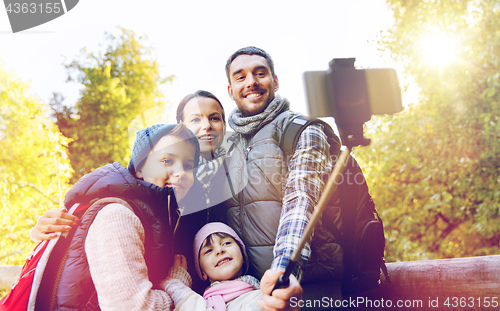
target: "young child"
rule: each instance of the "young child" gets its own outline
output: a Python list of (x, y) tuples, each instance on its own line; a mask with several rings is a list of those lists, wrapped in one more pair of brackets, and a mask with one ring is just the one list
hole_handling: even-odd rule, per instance
[(187, 275), (185, 258), (181, 255), (176, 255), (170, 279), (163, 281), (162, 285), (173, 300), (177, 310), (195, 311), (200, 310), (230, 311), (243, 310), (261, 310), (256, 303), (262, 296), (258, 280), (252, 276), (245, 275), (248, 269), (248, 258), (244, 244), (236, 232), (226, 225), (219, 222), (212, 222), (202, 227), (195, 236), (194, 247), (195, 268), (199, 277), (204, 280), (209, 280), (211, 284), (205, 291), (202, 297), (181, 282)]

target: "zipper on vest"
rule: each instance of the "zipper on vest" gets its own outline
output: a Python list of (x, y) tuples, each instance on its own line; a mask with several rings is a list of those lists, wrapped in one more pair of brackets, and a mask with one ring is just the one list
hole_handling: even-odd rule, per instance
[(246, 148), (246, 158), (248, 161), (248, 156), (251, 150), (256, 147), (260, 145), (262, 145), (271, 142), (275, 142), (274, 139), (270, 138), (265, 138), (267, 139), (260, 140), (255, 143), (254, 143), (250, 145)]

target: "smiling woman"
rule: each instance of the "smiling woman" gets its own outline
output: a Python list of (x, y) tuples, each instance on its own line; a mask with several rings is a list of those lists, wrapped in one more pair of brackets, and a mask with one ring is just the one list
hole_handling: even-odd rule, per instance
[(186, 125), (197, 137), (200, 143), (200, 151), (202, 156), (208, 160), (213, 160), (215, 152), (222, 144), (225, 133), (225, 116), (224, 111), (220, 102), (214, 95), (206, 91), (200, 91), (187, 95), (178, 106), (177, 117), (178, 122), (183, 121)]
[[(178, 123), (183, 123), (195, 134), (199, 141), (200, 145), (200, 159), (198, 170), (197, 179), (202, 183), (203, 187), (206, 191), (207, 204), (211, 207), (223, 202), (236, 193), (231, 182), (225, 161), (230, 161), (226, 156), (226, 150), (223, 146), (224, 138), (226, 134), (226, 126), (224, 109), (218, 98), (209, 91), (199, 90), (185, 96), (178, 105), (176, 118)], [(212, 215), (214, 220), (225, 220), (225, 210), (214, 207)]]

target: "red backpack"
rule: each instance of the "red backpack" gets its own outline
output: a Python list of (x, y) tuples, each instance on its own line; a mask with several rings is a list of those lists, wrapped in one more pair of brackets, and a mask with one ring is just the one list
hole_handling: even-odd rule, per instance
[[(0, 311), (19, 311), (34, 310), (36, 298), (42, 277), (48, 262), (49, 257), (52, 251), (59, 240), (59, 237), (52, 240), (40, 242), (31, 253), (23, 266), (19, 279), (15, 282), (6, 296), (0, 300)], [(90, 205), (83, 205), (75, 204), (69, 211), (70, 214), (74, 214), (78, 216), (84, 213)], [(62, 233), (66, 235), (68, 233)]]

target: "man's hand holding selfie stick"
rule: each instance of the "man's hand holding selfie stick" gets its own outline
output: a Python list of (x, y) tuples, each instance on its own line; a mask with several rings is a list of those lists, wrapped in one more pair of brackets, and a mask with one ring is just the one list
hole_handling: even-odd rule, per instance
[[(342, 144), (346, 147), (341, 153), (337, 161), (297, 248), (294, 252), (285, 271), (268, 271), (263, 277), (263, 281), (271, 280), (270, 284), (261, 281), (261, 288), (268, 307), (273, 301), (275, 308), (294, 310), (289, 305), (291, 297), (302, 298), (302, 289), (296, 278), (291, 274), (299, 260), (301, 252), (305, 245), (309, 241), (314, 229), (318, 222), (324, 209), (334, 193), (340, 181), (342, 172), (346, 165), (352, 148), (361, 145), (366, 146), (370, 144), (370, 139), (366, 139), (363, 135), (363, 126), (365, 122), (370, 120), (372, 115), (393, 114), (402, 111), (401, 93), (396, 72), (393, 68), (359, 70), (354, 68), (355, 58), (334, 59), (330, 62), (328, 71), (315, 71), (305, 72), (303, 76), (306, 90), (307, 103), (309, 115), (315, 117), (334, 117), (340, 133)], [(268, 272), (270, 274), (269, 278), (265, 278)], [(274, 310), (268, 308), (263, 310)]]

